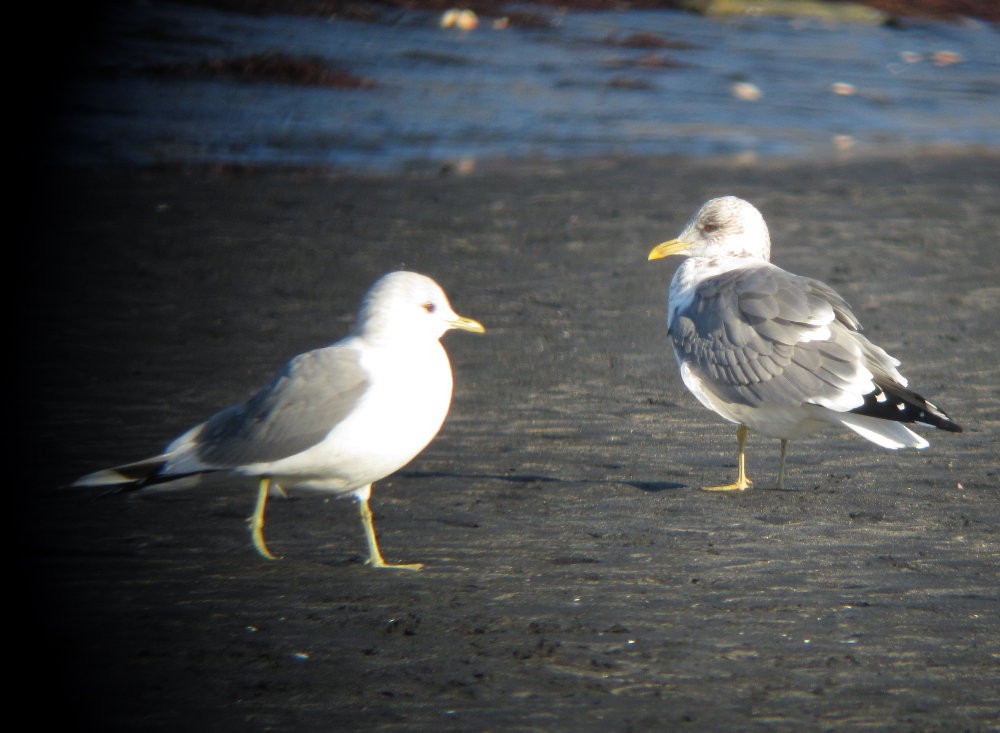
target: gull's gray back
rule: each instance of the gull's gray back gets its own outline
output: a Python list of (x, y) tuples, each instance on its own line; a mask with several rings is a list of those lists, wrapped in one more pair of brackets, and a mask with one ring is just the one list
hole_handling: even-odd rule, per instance
[(369, 378), (359, 363), (357, 350), (336, 345), (294, 357), (269, 383), (246, 402), (219, 412), (207, 421), (196, 439), (197, 457), (206, 464), (221, 467), (232, 467), (282, 459), (299, 453), (319, 443), (333, 427), (352, 411), (369, 384)]
[[(669, 332), (678, 357), (692, 369), (715, 395), (727, 402), (752, 406), (800, 405), (805, 402), (842, 407), (847, 398), (860, 403), (859, 381), (867, 379), (865, 369), (878, 373), (894, 373), (893, 360), (858, 333), (860, 326), (844, 300), (828, 286), (816, 280), (794, 275), (764, 262), (708, 278), (698, 285), (693, 300), (675, 313)], [(828, 339), (819, 338), (825, 326), (832, 332)]]

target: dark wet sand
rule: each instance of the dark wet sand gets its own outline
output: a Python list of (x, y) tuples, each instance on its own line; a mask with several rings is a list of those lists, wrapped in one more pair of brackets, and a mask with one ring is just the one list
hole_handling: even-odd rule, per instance
[[(27, 415), (9, 479), (18, 588), (7, 597), (26, 613), (7, 631), (25, 652), (12, 668), (27, 690), (51, 693), (51, 707), (31, 710), (77, 730), (278, 731), (1000, 730), (1000, 450), (1000, 351), (998, 347), (1000, 159), (986, 155), (941, 155), (866, 162), (751, 165), (629, 160), (512, 166), (459, 177), (349, 177), (300, 172), (110, 171), (53, 174), (26, 219), (27, 236), (14, 267), (14, 413)], [(182, 429), (246, 395), (295, 353), (333, 341), (348, 331), (360, 293), (381, 273), (401, 266), (428, 273), (444, 284), (458, 312), (486, 323), (488, 334), (446, 336), (457, 376), (453, 410), (438, 439), (405, 470), (375, 486), (373, 506), (387, 560), (428, 564), (422, 573), (374, 572), (361, 563), (364, 545), (354, 505), (304, 493), (271, 504), (266, 536), (282, 562), (264, 562), (252, 549), (244, 522), (253, 505), (253, 486), (227, 479), (196, 490), (127, 496), (52, 490), (83, 472), (152, 454)], [(852, 303), (871, 337), (901, 359), (912, 384), (966, 427), (962, 435), (928, 432), (930, 450), (893, 453), (849, 435), (824, 434), (791, 445), (788, 490), (768, 490), (777, 470), (778, 442), (751, 437), (749, 467), (756, 487), (741, 495), (709, 494), (696, 487), (733, 478), (736, 432), (685, 392), (665, 343), (664, 303), (673, 263), (646, 263), (650, 246), (677, 233), (702, 200), (726, 192), (756, 202), (771, 226), (776, 263), (832, 283)]]

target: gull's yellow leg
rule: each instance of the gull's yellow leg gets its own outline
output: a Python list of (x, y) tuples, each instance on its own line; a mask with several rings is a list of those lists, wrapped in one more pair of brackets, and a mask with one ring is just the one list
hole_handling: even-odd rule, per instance
[(747, 429), (744, 425), (740, 424), (737, 431), (738, 449), (738, 474), (737, 479), (734, 483), (718, 486), (708, 487), (704, 487), (704, 490), (711, 491), (742, 491), (747, 489), (752, 482), (748, 477), (746, 473), (745, 454), (745, 444), (748, 433)]
[(361, 518), (364, 526), (369, 553), (369, 558), (365, 563), (375, 568), (388, 568), (412, 570), (421, 570), (423, 564), (389, 564), (384, 561), (378, 546), (373, 520), (372, 513), (370, 509), (368, 496), (358, 495), (358, 502)]
[(781, 449), (780, 462), (777, 486), (777, 490), (783, 490), (784, 486), (786, 454), (788, 441), (787, 439), (781, 439)]
[(268, 550), (263, 537), (264, 517), (266, 504), (272, 480), (268, 477), (261, 477), (259, 485), (258, 496), (253, 514), (248, 521), (250, 526), (252, 539), (255, 548), (262, 557), (272, 560), (278, 559)]

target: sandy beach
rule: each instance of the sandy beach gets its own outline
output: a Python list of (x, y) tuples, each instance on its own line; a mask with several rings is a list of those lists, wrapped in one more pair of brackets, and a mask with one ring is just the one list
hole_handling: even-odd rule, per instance
[[(807, 730), (1000, 731), (1000, 502), (1000, 346), (996, 330), (1000, 275), (1000, 158), (992, 154), (942, 152), (875, 160), (749, 163), (621, 159), (483, 166), (466, 175), (347, 176), (306, 170), (182, 169), (57, 170), (41, 176), (15, 266), (15, 410), (29, 418), (15, 437), (14, 514), (22, 685), (44, 686), (53, 704), (34, 715), (78, 730), (131, 731), (447, 730), (452, 731)], [(59, 488), (85, 472), (153, 454), (179, 432), (248, 395), (293, 355), (346, 335), (362, 292), (382, 273), (402, 267), (429, 274), (443, 284), (457, 312), (482, 321), (488, 333), (446, 336), (457, 384), (451, 414), (437, 440), (405, 469), (375, 486), (372, 503), (386, 560), (427, 564), (422, 573), (374, 572), (363, 565), (364, 542), (353, 504), (304, 493), (271, 502), (266, 535), (278, 563), (256, 555), (244, 524), (255, 499), (252, 483), (221, 477), (187, 491), (110, 495)], [(827, 433), (791, 444), (786, 491), (769, 490), (778, 467), (778, 442), (750, 436), (750, 491), (718, 496), (697, 487), (733, 479), (736, 431), (684, 390), (665, 339), (665, 291), (677, 262), (646, 262), (649, 247), (677, 234), (702, 200), (731, 193), (752, 201), (768, 219), (776, 264), (831, 283), (851, 303), (870, 337), (900, 359), (912, 385), (965, 427), (962, 435), (927, 431), (929, 450), (893, 453), (848, 434)]]

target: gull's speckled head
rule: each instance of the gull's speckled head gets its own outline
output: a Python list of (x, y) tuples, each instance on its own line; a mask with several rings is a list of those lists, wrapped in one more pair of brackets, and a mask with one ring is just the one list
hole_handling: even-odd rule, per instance
[(770, 257), (770, 240), (766, 224), (760, 212), (751, 204), (735, 196), (726, 196), (712, 199), (704, 203), (677, 238), (657, 245), (649, 254), (648, 259), (653, 260), (680, 253), (690, 257), (750, 257), (768, 261)]

